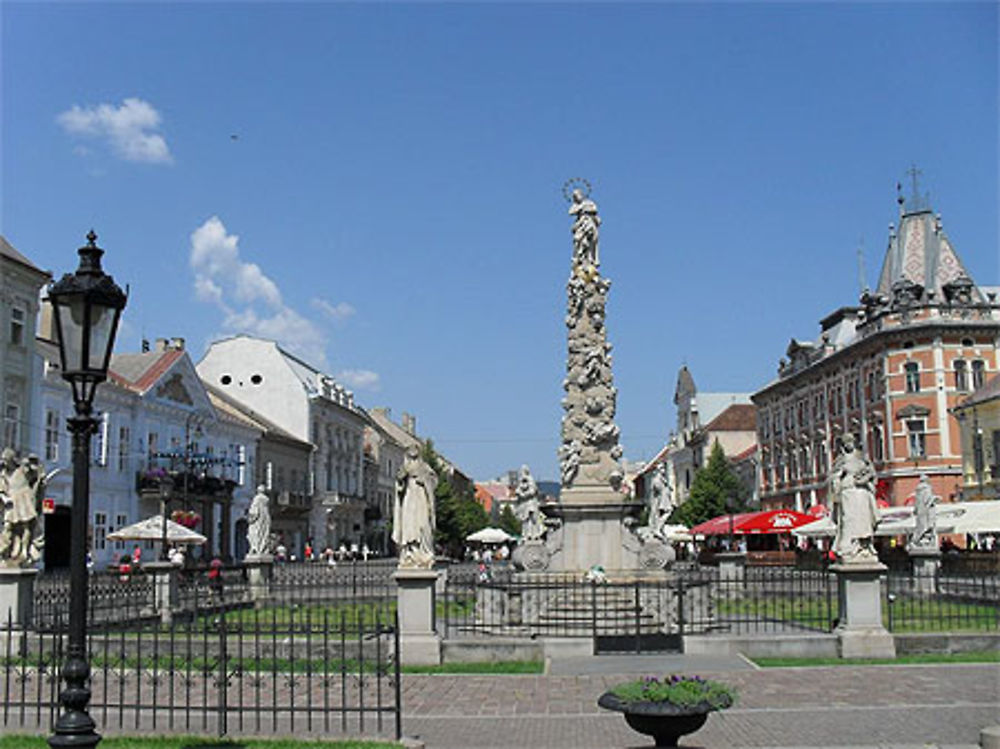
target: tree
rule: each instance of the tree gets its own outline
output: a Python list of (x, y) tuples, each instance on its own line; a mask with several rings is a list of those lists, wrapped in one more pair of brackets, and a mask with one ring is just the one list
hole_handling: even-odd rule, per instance
[(498, 524), (501, 529), (514, 536), (520, 536), (522, 528), (522, 523), (515, 515), (509, 503), (504, 503), (502, 509), (499, 514), (499, 519)]
[(423, 445), (422, 457), (435, 471), (438, 477), (438, 483), (435, 493), (436, 528), (435, 539), (438, 546), (446, 553), (460, 558), (464, 548), (466, 536), (487, 526), (488, 516), (485, 510), (475, 499), (471, 491), (459, 493), (452, 484), (448, 473), (436, 452), (431, 441), (427, 440)]
[(691, 488), (688, 499), (672, 513), (671, 521), (684, 524), (690, 527), (710, 519), (742, 508), (745, 489), (730, 465), (717, 439), (713, 445), (707, 464), (696, 472)]

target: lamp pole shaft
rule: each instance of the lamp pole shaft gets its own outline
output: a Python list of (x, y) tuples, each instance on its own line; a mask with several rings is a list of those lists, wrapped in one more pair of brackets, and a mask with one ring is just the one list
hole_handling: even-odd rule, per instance
[(95, 747), (102, 739), (96, 732), (96, 724), (86, 710), (92, 695), (87, 683), (90, 673), (86, 647), (86, 630), (88, 599), (88, 581), (86, 564), (87, 528), (89, 513), (89, 466), (91, 437), (98, 423), (89, 414), (78, 406), (76, 417), (66, 420), (72, 436), (73, 484), (73, 502), (71, 512), (70, 562), (70, 603), (67, 657), (61, 674), (67, 685), (59, 696), (63, 711), (55, 723), (53, 734), (48, 740), (50, 747)]

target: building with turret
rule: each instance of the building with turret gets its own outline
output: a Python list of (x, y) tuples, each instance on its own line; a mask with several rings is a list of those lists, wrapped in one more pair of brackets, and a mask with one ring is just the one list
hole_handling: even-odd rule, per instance
[(760, 451), (760, 500), (763, 509), (784, 508), (806, 509), (817, 504), (828, 505), (828, 470), (843, 434), (854, 433), (877, 469), (877, 499), (894, 506), (905, 504), (923, 473), (929, 477), (935, 494), (947, 501), (961, 498), (963, 486), (962, 454), (958, 423), (950, 410), (984, 385), (1000, 367), (1000, 310), (995, 289), (980, 286), (972, 279), (943, 228), (942, 221), (915, 185), (911, 198), (899, 197), (898, 228), (891, 223), (888, 244), (877, 288), (863, 292), (858, 305), (841, 307), (820, 321), (820, 337), (814, 341), (791, 340), (779, 365), (777, 378), (751, 396), (757, 410), (757, 428)]

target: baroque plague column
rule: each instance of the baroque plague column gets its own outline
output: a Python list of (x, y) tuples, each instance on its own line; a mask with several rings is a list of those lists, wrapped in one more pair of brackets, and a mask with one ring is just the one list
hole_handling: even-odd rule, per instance
[(598, 564), (608, 571), (638, 568), (638, 544), (629, 526), (640, 511), (641, 503), (634, 502), (624, 490), (624, 474), (620, 462), (619, 428), (614, 424), (617, 392), (613, 384), (611, 346), (606, 337), (605, 312), (611, 281), (600, 274), (599, 231), (601, 222), (596, 205), (589, 197), (589, 183), (583, 180), (569, 181), (563, 191), (570, 203), (569, 213), (572, 217), (573, 252), (570, 277), (567, 286), (567, 375), (564, 381), (563, 415), (559, 453), (561, 480), (560, 503), (548, 511), (562, 520), (561, 538), (552, 551), (550, 570), (585, 571)]

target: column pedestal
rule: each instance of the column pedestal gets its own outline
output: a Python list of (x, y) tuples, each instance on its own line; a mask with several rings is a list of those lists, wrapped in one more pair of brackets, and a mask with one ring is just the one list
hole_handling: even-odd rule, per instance
[(436, 665), (441, 663), (441, 649), (440, 638), (436, 631), (435, 602), (435, 592), (438, 572), (432, 569), (420, 569), (400, 568), (393, 574), (397, 584), (397, 612), (400, 641), (400, 663), (408, 665)]
[(887, 570), (886, 566), (876, 561), (835, 564), (830, 568), (838, 575), (839, 624), (835, 631), (838, 636), (838, 645), (841, 658), (896, 658), (894, 639), (882, 624), (881, 601), (882, 603), (880, 576)]
[(33, 615), (33, 585), (39, 571), (33, 568), (0, 567), (0, 627), (6, 626), (9, 620), (15, 629), (23, 629), (28, 628), (32, 625)]
[(738, 551), (736, 552), (724, 552), (714, 555), (719, 563), (719, 576), (721, 581), (736, 582), (743, 582), (745, 579), (746, 553)]
[(157, 561), (143, 565), (144, 570), (152, 575), (154, 591), (154, 607), (163, 624), (168, 625), (172, 622), (173, 611), (177, 609), (179, 599), (178, 590), (178, 567), (171, 562)]
[(247, 555), (244, 559), (243, 564), (246, 570), (252, 598), (256, 608), (261, 608), (270, 597), (274, 558), (273, 555), (267, 554)]
[(920, 594), (932, 594), (936, 592), (937, 584), (937, 578), (941, 562), (941, 553), (938, 548), (932, 546), (925, 548), (917, 547), (909, 549), (909, 554), (912, 562), (915, 591)]

